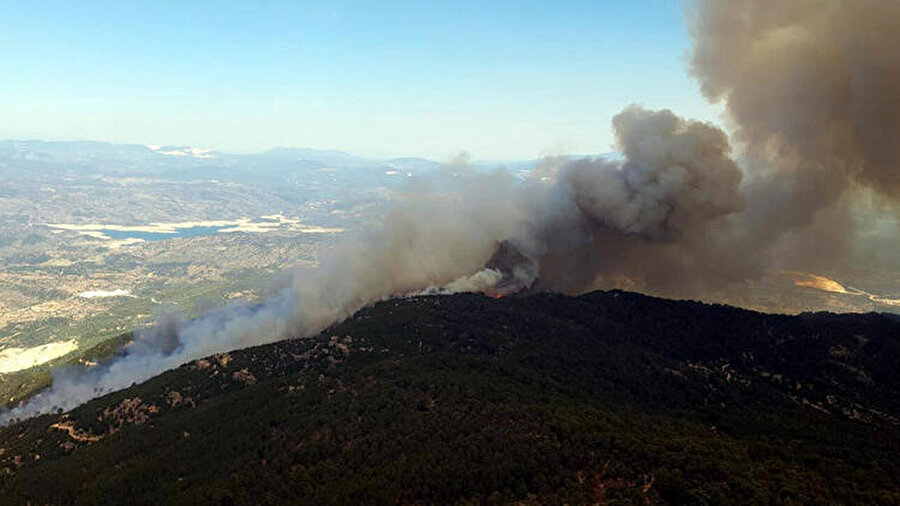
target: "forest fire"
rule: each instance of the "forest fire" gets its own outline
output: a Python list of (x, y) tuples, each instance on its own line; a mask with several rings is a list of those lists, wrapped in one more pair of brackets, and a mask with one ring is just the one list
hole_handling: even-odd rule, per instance
[(813, 288), (819, 290), (833, 293), (850, 294), (855, 293), (850, 291), (838, 282), (832, 279), (822, 276), (807, 274), (801, 274), (797, 274), (804, 277), (801, 279), (795, 280), (795, 285), (797, 286)]
[(834, 280), (823, 276), (801, 273), (792, 273), (803, 278), (794, 281), (796, 286), (807, 287), (827, 292), (850, 295), (863, 296), (867, 298), (872, 302), (879, 304), (891, 306), (900, 306), (900, 299), (881, 296), (861, 289), (850, 287), (846, 287)]

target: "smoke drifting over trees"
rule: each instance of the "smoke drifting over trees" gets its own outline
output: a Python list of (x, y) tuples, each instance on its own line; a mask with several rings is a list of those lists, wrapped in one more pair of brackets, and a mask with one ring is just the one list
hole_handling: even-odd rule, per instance
[[(549, 159), (524, 182), (504, 170), (480, 175), (458, 166), (413, 181), (377, 230), (349, 239), (315, 269), (294, 272), (282, 279), (279, 294), (261, 305), (230, 305), (193, 320), (170, 321), (144, 333), (123, 357), (93, 370), (56, 377), (52, 388), (2, 418), (29, 416), (57, 407), (70, 408), (100, 394), (122, 388), (190, 360), (221, 351), (316, 333), (368, 304), (387, 297), (419, 292), (478, 291), (501, 295), (523, 290), (554, 290), (572, 293), (619, 284), (677, 294), (694, 294), (754, 278), (782, 264), (840, 258), (842, 243), (853, 238), (846, 200), (854, 187), (866, 187), (891, 200), (900, 194), (900, 51), (900, 4), (879, 0), (760, 2), (753, 0), (702, 0), (689, 13), (695, 48), (689, 64), (709, 100), (724, 102), (746, 165), (742, 170), (733, 158), (727, 134), (711, 124), (682, 119), (668, 110), (650, 111), (631, 105), (612, 120), (623, 159)], [(829, 244), (813, 258), (804, 247)]]

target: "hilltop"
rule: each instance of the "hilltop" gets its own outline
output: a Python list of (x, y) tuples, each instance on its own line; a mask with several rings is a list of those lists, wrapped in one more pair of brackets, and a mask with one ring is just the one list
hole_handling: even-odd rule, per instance
[(718, 305), (662, 299), (612, 290), (575, 297), (545, 294), (498, 299), (468, 294), (394, 299), (376, 304), (313, 338), (289, 340), (198, 360), (65, 413), (42, 416), (0, 429), (0, 496), (10, 503), (153, 504), (162, 502), (235, 504), (519, 502), (758, 503), (785, 502), (900, 503), (900, 321), (891, 315), (810, 313), (794, 316), (766, 314)]

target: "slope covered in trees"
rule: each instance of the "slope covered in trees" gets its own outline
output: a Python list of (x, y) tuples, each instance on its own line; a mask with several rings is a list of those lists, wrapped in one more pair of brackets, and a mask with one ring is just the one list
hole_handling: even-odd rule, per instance
[(0, 496), (8, 503), (155, 504), (162, 502), (231, 504), (336, 503), (595, 503), (610, 502), (667, 503), (900, 503), (900, 322), (887, 315), (767, 315), (739, 309), (611, 291), (572, 297), (542, 294), (497, 300), (475, 295), (413, 297), (382, 302), (314, 338), (286, 341), (202, 359), (123, 391), (97, 399), (69, 413), (43, 416), (0, 429)]

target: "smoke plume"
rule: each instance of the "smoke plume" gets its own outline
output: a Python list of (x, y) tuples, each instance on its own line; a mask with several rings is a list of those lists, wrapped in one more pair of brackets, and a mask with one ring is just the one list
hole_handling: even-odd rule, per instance
[[(867, 187), (889, 200), (900, 196), (900, 54), (900, 3), (880, 0), (793, 0), (789, 2), (761, 2), (753, 0), (700, 0), (689, 14), (695, 44), (690, 66), (707, 99), (725, 104), (736, 138), (746, 149), (749, 179), (745, 190), (749, 215), (745, 220), (755, 237), (766, 243), (782, 239), (787, 250), (811, 243), (817, 248), (794, 256), (801, 258), (815, 254), (839, 260), (843, 246), (852, 236), (852, 222), (847, 215), (848, 193), (856, 187)], [(792, 241), (784, 235), (800, 235)]]
[(612, 237), (641, 244), (700, 245), (704, 227), (740, 209), (740, 170), (730, 158), (726, 134), (707, 124), (681, 120), (669, 111), (648, 111), (631, 106), (613, 120), (625, 160), (620, 163), (590, 158), (556, 166), (550, 161), (524, 183), (503, 169), (485, 174), (456, 166), (413, 181), (395, 200), (394, 207), (373, 231), (348, 239), (314, 269), (297, 270), (283, 279), (277, 294), (263, 304), (233, 304), (209, 312), (194, 320), (166, 318), (153, 328), (142, 331), (121, 358), (87, 371), (58, 372), (52, 387), (5, 415), (4, 420), (72, 407), (94, 397), (146, 379), (185, 362), (219, 352), (282, 339), (312, 335), (377, 300), (405, 293), (476, 291), (506, 294), (534, 287), (568, 291), (579, 285), (589, 286), (603, 264), (590, 265), (580, 258)]
[(314, 269), (298, 270), (282, 278), (277, 294), (262, 304), (231, 304), (194, 319), (171, 319), (142, 333), (121, 358), (90, 370), (58, 373), (51, 388), (0, 418), (2, 422), (76, 405), (197, 358), (237, 348), (316, 333), (373, 302), (401, 294), (476, 291), (499, 296), (529, 290), (552, 290), (570, 293), (610, 286), (657, 290), (670, 295), (696, 294), (752, 279), (770, 270), (839, 259), (842, 243), (854, 233), (846, 205), (856, 187), (870, 188), (888, 200), (900, 196), (900, 50), (900, 4), (883, 0), (760, 2), (756, 0), (699, 0), (689, 14), (695, 46), (689, 65), (709, 100), (723, 102), (745, 167), (737, 166), (726, 132), (710, 124), (682, 119), (668, 110), (652, 111), (631, 105), (612, 120), (622, 159), (547, 159), (524, 181), (502, 170), (484, 174), (458, 166), (416, 179), (395, 198), (392, 209), (373, 230), (348, 239)]

